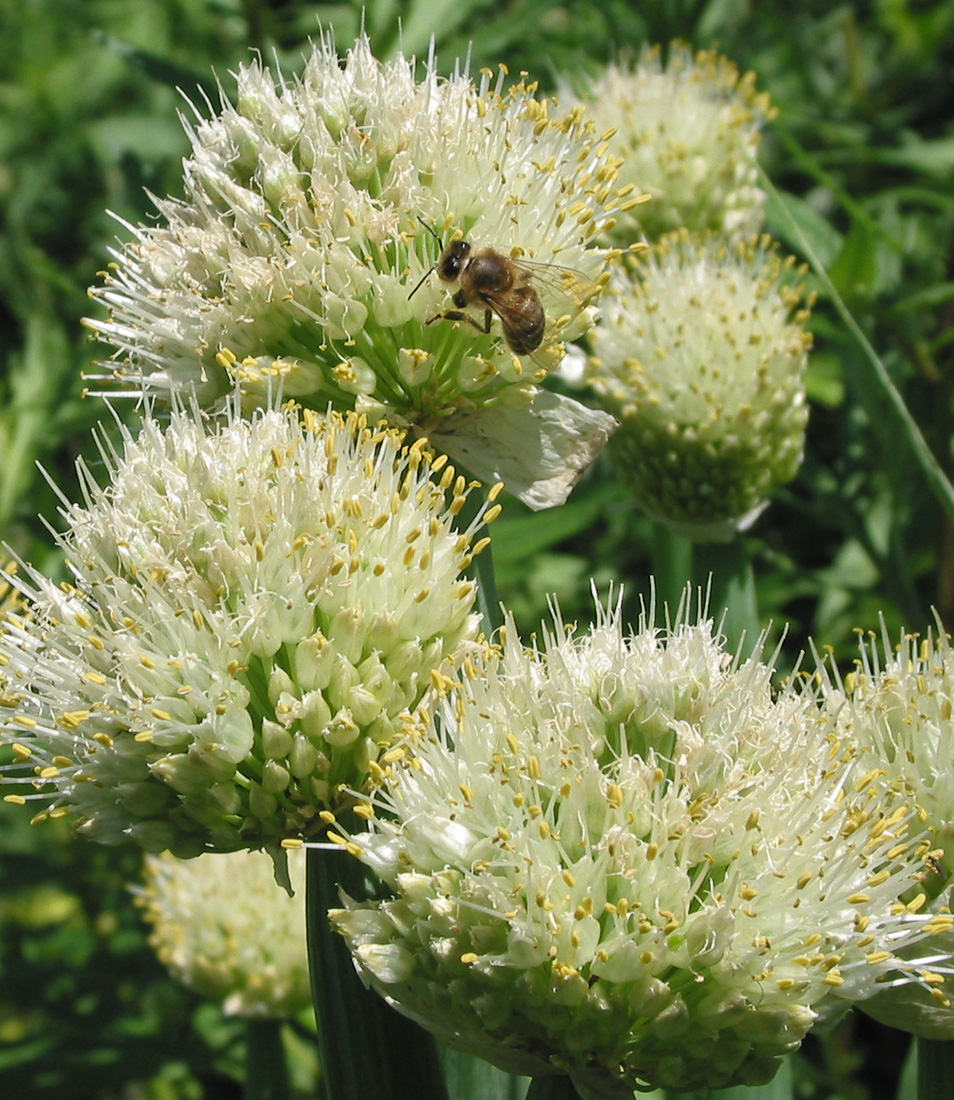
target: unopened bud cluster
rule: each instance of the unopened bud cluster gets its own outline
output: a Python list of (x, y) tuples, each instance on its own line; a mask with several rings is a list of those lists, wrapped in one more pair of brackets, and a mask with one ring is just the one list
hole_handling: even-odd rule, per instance
[(610, 235), (625, 246), (637, 235), (653, 243), (666, 233), (684, 228), (697, 233), (711, 231), (726, 235), (750, 235), (762, 230), (765, 194), (759, 186), (757, 154), (762, 126), (774, 115), (767, 94), (756, 92), (754, 73), (741, 75), (732, 61), (712, 51), (701, 51), (694, 56), (685, 44), (671, 43), (665, 64), (659, 47), (645, 47), (635, 65), (613, 64), (582, 93), (588, 114), (599, 130), (615, 129), (609, 146), (621, 159), (619, 178), (651, 199), (621, 213)]
[(810, 337), (803, 327), (808, 313), (801, 306), (800, 293), (786, 281), (793, 263), (782, 261), (763, 239), (736, 241), (680, 233), (671, 235), (635, 265), (619, 270), (604, 300), (603, 314), (592, 336), (588, 378), (602, 404), (622, 423), (613, 440), (620, 472), (645, 510), (683, 534), (702, 540), (728, 538), (755, 519), (773, 489), (793, 479), (801, 463), (808, 412), (804, 384)]
[(311, 1006), (311, 990), (305, 946), (305, 852), (288, 852), (290, 879), (296, 893), (292, 897), (276, 883), (272, 862), (264, 853), (245, 851), (207, 854), (185, 861), (168, 854), (145, 857), (145, 886), (138, 898), (151, 929), (150, 943), (172, 975), (194, 992), (221, 1005), (226, 1015), (260, 1018), (291, 1018)]

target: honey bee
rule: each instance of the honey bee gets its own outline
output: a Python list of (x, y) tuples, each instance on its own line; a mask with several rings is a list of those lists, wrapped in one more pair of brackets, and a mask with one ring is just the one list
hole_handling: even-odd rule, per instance
[[(544, 334), (546, 319), (541, 297), (532, 283), (534, 271), (491, 247), (474, 248), (467, 240), (457, 239), (444, 246), (437, 262), (411, 292), (411, 297), (434, 270), (444, 283), (458, 283), (458, 288), (451, 299), (457, 308), (442, 312), (427, 320), (428, 325), (440, 320), (465, 321), (482, 333), (489, 334), (494, 314), (499, 319), (503, 335), (511, 351), (520, 356), (530, 355), (540, 347)], [(482, 323), (464, 310), (475, 307), (484, 309)], [(433, 229), (422, 221), (422, 225), (439, 241)], [(554, 267), (534, 264), (535, 268)]]

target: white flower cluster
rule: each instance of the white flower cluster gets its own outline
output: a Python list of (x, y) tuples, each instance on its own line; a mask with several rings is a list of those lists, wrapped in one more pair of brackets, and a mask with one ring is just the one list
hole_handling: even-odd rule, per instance
[[(503, 93), (503, 73), (439, 79), (432, 57), (418, 82), (413, 60), (376, 61), (362, 36), (344, 60), (323, 40), (296, 80), (277, 79), (256, 62), (238, 71), (235, 102), (193, 124), (183, 200), (157, 200), (162, 224), (135, 228), (95, 295), (109, 315), (88, 324), (115, 349), (109, 377), (130, 392), (171, 398), (167, 425), (148, 415), (137, 438), (123, 428), (120, 453), (101, 440), (106, 485), (79, 466), (85, 504), (63, 506), (68, 584), (56, 585), (30, 566), (6, 575), (15, 588), (0, 629), (0, 741), (14, 757), (2, 770), (7, 801), (40, 805), (34, 820), (71, 815), (80, 834), (111, 844), (130, 838), (153, 854), (144, 901), (161, 957), (189, 985), (243, 1015), (293, 1014), (306, 999), (301, 906), (276, 891), (263, 856), (325, 835), (375, 871), (392, 895), (344, 901), (330, 916), (371, 986), (448, 1043), (520, 1074), (568, 1074), (584, 1100), (628, 1100), (634, 1088), (707, 1089), (765, 1081), (815, 1022), (871, 997), (937, 1038), (954, 1034), (946, 993), (954, 921), (934, 870), (952, 871), (954, 859), (932, 848), (954, 834), (953, 656), (945, 637), (882, 659), (870, 647), (850, 680), (822, 673), (817, 696), (789, 685), (776, 692), (763, 659), (733, 660), (702, 616), (654, 629), (652, 608), (627, 636), (618, 605), (581, 636), (559, 622), (533, 649), (522, 646), (510, 619), (496, 647), (480, 637), (471, 568), (504, 481), (533, 508), (560, 503), (615, 427), (622, 471), (647, 512), (694, 539), (731, 539), (796, 472), (804, 444), (807, 311), (764, 237), (755, 153), (769, 103), (725, 58), (672, 45), (666, 67), (650, 49), (631, 70), (615, 65), (586, 94), (593, 123), (578, 104), (561, 114), (524, 82)], [(604, 316), (591, 335), (588, 378), (607, 413), (539, 388), (570, 340), (588, 332), (606, 286)], [(606, 269), (630, 233), (658, 238), (646, 262)], [(474, 486), (448, 459), (496, 482), (481, 508), (465, 507)]]
[(8, 618), (0, 643), (4, 716), (0, 733), (29, 773), (20, 781), (36, 787), (49, 812), (75, 815), (80, 833), (109, 843), (128, 835), (149, 851), (171, 850), (179, 855), (267, 846), (316, 833), (320, 810), (337, 803), (339, 784), (360, 788), (372, 764), (392, 743), (406, 709), (415, 707), (460, 647), (476, 636), (475, 584), (461, 575), (484, 543), (473, 543), (481, 520), (456, 528), (469, 488), (442, 456), (433, 460), (420, 444), (403, 449), (395, 432), (369, 429), (357, 415), (324, 419), (288, 407), (209, 427), (200, 413), (174, 412), (166, 428), (148, 419), (137, 439), (125, 433), (122, 457), (102, 450), (110, 480), (104, 489), (81, 467), (88, 505), (65, 507), (68, 531), (59, 539), (74, 580), (61, 588), (30, 568), (18, 587), (32, 603), (30, 622)]
[[(954, 866), (954, 656), (949, 637), (943, 631), (924, 637), (908, 635), (894, 648), (886, 637), (863, 640), (855, 671), (842, 679), (832, 665), (823, 666), (821, 680), (825, 704), (838, 735), (856, 739), (864, 767), (880, 769), (892, 780), (902, 785), (919, 808), (937, 846), (932, 862), (935, 873), (925, 876), (920, 888), (927, 897), (926, 912), (950, 913), (950, 881)], [(864, 1004), (864, 1010), (879, 1020), (930, 1039), (947, 1040), (954, 1038), (954, 1011), (948, 991), (940, 985), (897, 984)], [(940, 937), (933, 945), (938, 958), (948, 960), (954, 953), (954, 933)]]
[(916, 881), (928, 849), (914, 811), (874, 774), (859, 774), (850, 744), (833, 739), (812, 697), (789, 688), (773, 697), (769, 669), (755, 658), (735, 663), (712, 635), (711, 624), (680, 622), (663, 635), (642, 623), (636, 636), (624, 637), (617, 610), (579, 638), (559, 626), (539, 650), (522, 648), (509, 622), (503, 651), (488, 654), (434, 709), (409, 725), (365, 811), (370, 832), (332, 834), (379, 875), (395, 893), (390, 901), (351, 901), (331, 916), (363, 972), (379, 992), (448, 1042), (517, 1073), (568, 1073), (584, 1100), (627, 1097), (640, 1084), (680, 1090), (758, 1083), (772, 1077), (779, 1056), (795, 1048), (820, 1014), (832, 1016), (871, 994), (889, 973), (912, 981), (917, 963), (899, 960), (896, 951), (951, 926), (951, 917), (920, 918), (895, 900)]
[(620, 270), (604, 298), (602, 319), (592, 334), (588, 379), (605, 407), (621, 421), (613, 442), (620, 470), (644, 510), (684, 534), (701, 540), (730, 538), (751, 523), (765, 506), (768, 493), (794, 477), (801, 462), (808, 411), (803, 382), (811, 339), (803, 327), (807, 317), (798, 292), (784, 282), (792, 263), (782, 262), (763, 239), (736, 241), (678, 233), (666, 238), (630, 271)]
[(311, 1005), (311, 991), (305, 942), (305, 852), (289, 852), (289, 873), (296, 894), (292, 898), (275, 881), (272, 861), (262, 852), (238, 851), (225, 854), (206, 854), (186, 861), (167, 854), (145, 857), (145, 887), (138, 900), (151, 927), (150, 943), (174, 977), (199, 995), (221, 1004), (226, 1014), (254, 1018), (291, 1018)]
[(588, 116), (600, 130), (615, 128), (610, 147), (621, 159), (619, 178), (652, 200), (630, 208), (619, 217), (611, 236), (626, 244), (638, 234), (653, 242), (664, 234), (684, 228), (694, 232), (749, 235), (762, 230), (765, 193), (759, 188), (757, 154), (762, 126), (775, 114), (765, 93), (756, 93), (754, 73), (741, 76), (732, 61), (710, 50), (693, 55), (688, 47), (677, 42), (670, 44), (667, 63), (663, 64), (660, 47), (645, 47), (635, 65), (613, 64), (582, 93)]
[[(477, 84), (464, 74), (442, 81), (431, 62), (422, 82), (415, 81), (413, 59), (378, 63), (361, 37), (342, 64), (329, 41), (315, 49), (299, 79), (286, 83), (257, 63), (240, 68), (235, 102), (191, 130), (193, 153), (186, 163), (185, 200), (156, 200), (165, 224), (136, 228), (94, 295), (108, 307), (109, 319), (88, 321), (100, 338), (116, 347), (115, 377), (127, 388), (187, 390), (208, 407), (240, 385), (248, 407), (265, 402), (276, 384), (306, 407), (352, 409), (427, 431), (473, 436), (475, 415), (500, 408), (525, 412), (539, 395), (538, 383), (562, 359), (563, 341), (588, 329), (604, 276), (606, 252), (593, 243), (632, 200), (632, 188), (615, 186), (616, 162), (578, 107), (559, 117), (524, 84), (504, 94), (485, 71)], [(510, 275), (477, 283), (460, 264), (457, 273), (433, 271), (445, 246), (455, 239), (499, 252)], [(527, 298), (539, 300), (545, 322), (531, 356), (513, 354), (506, 328), (522, 331), (532, 320)], [(602, 414), (587, 414), (602, 444), (611, 426)], [(539, 435), (543, 428), (530, 416), (515, 433)], [(581, 417), (588, 411), (564, 398)], [(571, 424), (560, 437), (578, 434)]]

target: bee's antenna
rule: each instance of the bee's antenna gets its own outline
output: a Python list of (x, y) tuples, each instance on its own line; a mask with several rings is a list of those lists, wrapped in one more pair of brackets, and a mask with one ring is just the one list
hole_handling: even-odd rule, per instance
[(442, 248), (443, 244), (440, 237), (432, 227), (421, 218), (417, 219), (420, 223), (435, 239)]
[(431, 265), (433, 266), (423, 275), (421, 279), (408, 296), (409, 301), (420, 288), (430, 275), (435, 269), (435, 265)]
[[(408, 296), (408, 301), (416, 293), (434, 270), (437, 264), (431, 266)], [(439, 236), (433, 228), (425, 222), (422, 218), (418, 217), (420, 223), (437, 241), (439, 245), (443, 248), (442, 242)]]

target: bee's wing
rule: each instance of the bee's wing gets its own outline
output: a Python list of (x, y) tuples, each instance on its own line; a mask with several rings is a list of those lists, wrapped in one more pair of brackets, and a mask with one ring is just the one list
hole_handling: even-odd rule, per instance
[(545, 343), (552, 343), (575, 338), (590, 327), (592, 320), (588, 319), (579, 324), (584, 312), (597, 300), (602, 290), (601, 285), (579, 270), (555, 264), (527, 260), (522, 257), (513, 261), (527, 273), (539, 295), (547, 320)]
[(505, 293), (483, 292), (480, 300), (488, 305), (507, 327), (520, 329), (523, 325), (533, 322), (540, 310), (540, 300), (536, 294), (528, 292), (523, 285)]
[(553, 263), (535, 261), (520, 257), (513, 260), (516, 266), (525, 272), (544, 299), (560, 300), (579, 309), (584, 308), (600, 295), (602, 288), (598, 282), (577, 269)]

